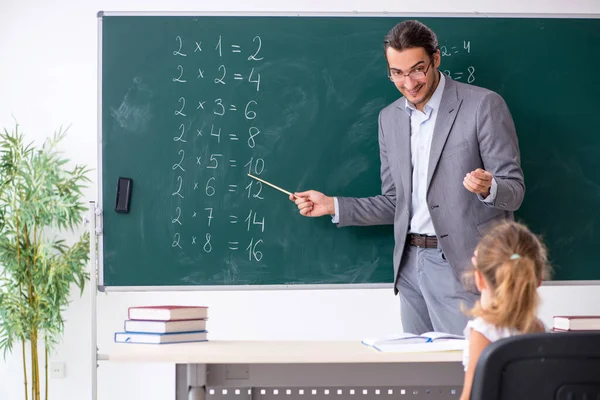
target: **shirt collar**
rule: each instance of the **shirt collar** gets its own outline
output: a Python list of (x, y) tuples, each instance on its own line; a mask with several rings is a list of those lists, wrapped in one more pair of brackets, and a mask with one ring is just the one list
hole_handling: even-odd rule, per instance
[[(428, 109), (433, 110), (438, 110), (441, 102), (443, 92), (445, 87), (445, 83), (446, 79), (443, 73), (440, 72), (440, 80), (437, 87), (432, 96), (426, 104), (424, 108), (425, 113), (428, 114)], [(408, 101), (408, 99), (405, 99), (405, 105), (406, 105), (405, 109), (408, 114), (411, 115), (412, 111), (416, 109), (413, 104)]]

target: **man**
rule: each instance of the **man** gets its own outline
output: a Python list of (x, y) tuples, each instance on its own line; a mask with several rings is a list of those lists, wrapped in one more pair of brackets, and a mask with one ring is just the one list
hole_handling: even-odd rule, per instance
[(337, 226), (394, 224), (395, 245), (394, 254), (394, 288), (401, 300), (401, 317), (404, 331), (419, 334), (433, 330), (461, 335), (468, 319), (461, 310), (461, 304), (470, 309), (478, 297), (477, 290), (464, 286), (462, 278), (463, 272), (471, 267), (469, 259), (486, 228), (500, 219), (510, 219), (522, 203), (525, 188), (515, 127), (506, 103), (498, 94), (486, 89), (454, 81), (440, 72), (440, 51), (435, 33), (418, 21), (404, 21), (394, 27), (385, 37), (384, 48), (390, 79), (404, 96), (382, 110), (379, 115), (379, 142), (381, 167), (382, 195), (366, 198), (333, 198), (312, 190), (295, 194), (289, 198), (296, 203), (302, 215), (314, 217), (332, 214)]

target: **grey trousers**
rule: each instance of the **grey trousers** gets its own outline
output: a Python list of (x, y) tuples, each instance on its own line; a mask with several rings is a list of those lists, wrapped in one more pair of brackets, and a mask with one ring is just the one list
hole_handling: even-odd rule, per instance
[(468, 311), (480, 297), (473, 289), (467, 290), (460, 278), (445, 258), (441, 249), (437, 248), (430, 249), (407, 245), (403, 255), (400, 276), (397, 283), (401, 305), (401, 319), (404, 332), (408, 333), (419, 334), (431, 331), (450, 333), (462, 335), (465, 327), (470, 317), (461, 311), (461, 303)]

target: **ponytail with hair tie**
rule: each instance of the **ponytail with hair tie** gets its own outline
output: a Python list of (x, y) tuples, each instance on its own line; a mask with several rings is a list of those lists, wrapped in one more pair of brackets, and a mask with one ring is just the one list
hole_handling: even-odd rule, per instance
[(490, 295), (484, 307), (479, 300), (471, 311), (471, 315), (482, 318), (487, 322), (497, 326), (515, 329), (523, 333), (539, 331), (539, 321), (537, 317), (537, 310), (539, 303), (538, 285), (549, 270), (547, 262), (547, 252), (544, 243), (525, 226), (513, 221), (506, 221), (497, 225), (484, 236), (477, 246), (474, 263), (475, 270), (480, 274)]
[(494, 289), (493, 311), (489, 310), (494, 314), (494, 322), (500, 326), (511, 327), (515, 328), (522, 332), (531, 332), (536, 325), (537, 318), (536, 311), (538, 305), (537, 290), (537, 282), (535, 268), (535, 263), (530, 257), (522, 257), (519, 253), (514, 253), (509, 257), (509, 261), (504, 263), (503, 266), (496, 270), (495, 279), (496, 286)]

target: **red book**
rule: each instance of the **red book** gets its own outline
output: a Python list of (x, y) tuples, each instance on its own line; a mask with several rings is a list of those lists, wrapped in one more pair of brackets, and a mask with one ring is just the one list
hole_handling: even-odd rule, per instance
[(553, 316), (554, 324), (553, 328), (557, 330), (565, 331), (582, 330), (600, 330), (600, 316), (591, 316), (593, 315), (585, 316)]
[(162, 306), (143, 306), (129, 307), (128, 312), (128, 319), (133, 320), (169, 321), (199, 319), (206, 319), (208, 316), (208, 307), (202, 306), (188, 306), (164, 305)]

